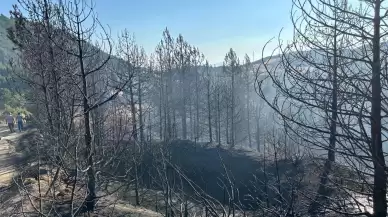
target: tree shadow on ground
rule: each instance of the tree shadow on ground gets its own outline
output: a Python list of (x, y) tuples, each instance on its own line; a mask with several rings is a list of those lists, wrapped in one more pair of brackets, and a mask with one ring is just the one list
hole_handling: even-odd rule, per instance
[[(294, 159), (280, 159), (276, 163), (272, 160), (265, 161), (252, 158), (241, 152), (215, 147), (209, 147), (185, 140), (178, 140), (165, 145), (165, 155), (170, 163), (181, 172), (193, 183), (212, 198), (226, 205), (232, 200), (244, 210), (256, 209), (264, 198), (270, 198), (270, 203), (279, 203), (277, 189), (278, 182), (277, 175), (280, 179), (282, 200), (290, 201), (293, 184), (302, 176), (306, 174), (305, 167), (306, 166)], [(140, 169), (149, 171), (143, 171), (144, 176), (143, 180), (147, 186), (152, 186), (154, 183), (148, 183), (152, 178), (147, 176), (157, 177), (157, 172), (153, 167), (158, 159), (163, 158), (163, 156), (155, 157), (146, 153)], [(173, 183), (179, 182), (179, 174), (175, 173), (171, 178)], [(194, 193), (189, 185), (184, 186), (188, 194)], [(178, 191), (181, 186), (175, 184), (171, 184), (171, 186), (176, 186)]]
[[(276, 161), (272, 158), (265, 159), (256, 156), (252, 157), (241, 151), (231, 150), (219, 147), (210, 147), (189, 141), (185, 140), (177, 140), (163, 145), (164, 155), (154, 155), (155, 151), (150, 151), (146, 152), (142, 163), (138, 169), (143, 171), (144, 176), (142, 181), (145, 185), (158, 190), (162, 190), (158, 184), (152, 181), (153, 177), (157, 177), (158, 171), (155, 170), (155, 165), (160, 164), (160, 159), (164, 158), (183, 174), (200, 189), (209, 196), (226, 205), (233, 203), (238, 205), (240, 209), (247, 210), (256, 210), (263, 205), (280, 208), (288, 207), (291, 203), (296, 203), (294, 198), (298, 198), (298, 209), (305, 209), (304, 202), (308, 203), (310, 199), (302, 195), (306, 192), (315, 192), (318, 187), (322, 161), (317, 163), (318, 159), (307, 157), (303, 158), (299, 157), (288, 157), (280, 159)], [(336, 165), (333, 171), (333, 177), (350, 179), (354, 178), (354, 174), (346, 168)], [(175, 174), (170, 176), (171, 181), (170, 185), (178, 191), (182, 188), (180, 181), (179, 174), (175, 172)], [(188, 195), (193, 194), (192, 187), (186, 183), (183, 187)]]

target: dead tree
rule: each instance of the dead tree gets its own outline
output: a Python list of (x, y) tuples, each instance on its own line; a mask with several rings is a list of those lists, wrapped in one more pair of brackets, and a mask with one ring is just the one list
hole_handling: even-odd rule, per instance
[(249, 147), (252, 148), (252, 144), (251, 127), (251, 89), (253, 73), (253, 69), (251, 61), (248, 55), (246, 54), (244, 58), (244, 73), (243, 71), (244, 80), (246, 88), (246, 103), (245, 107), (246, 111), (246, 119), (247, 127), (248, 141)]
[[(230, 48), (230, 50), (226, 55), (224, 61), (224, 71), (226, 74), (230, 79), (229, 83), (230, 85), (230, 101), (228, 102), (227, 111), (227, 126), (226, 126), (228, 129), (229, 121), (229, 116), (230, 118), (230, 134), (227, 133), (227, 137), (231, 136), (230, 137), (230, 142), (232, 149), (235, 145), (236, 133), (236, 124), (237, 120), (236, 119), (238, 115), (237, 112), (238, 110), (236, 94), (236, 87), (237, 77), (240, 73), (240, 67), (239, 60), (234, 50)], [(229, 132), (229, 129), (226, 130)]]
[(180, 86), (180, 95), (181, 93), (180, 100), (181, 100), (180, 105), (180, 110), (179, 108), (181, 119), (182, 135), (182, 139), (187, 139), (187, 106), (188, 100), (190, 79), (188, 77), (189, 72), (191, 64), (191, 48), (189, 44), (185, 41), (182, 35), (179, 35), (176, 40), (176, 48), (174, 53), (176, 64), (177, 69), (179, 74)]
[(212, 83), (213, 77), (211, 74), (211, 69), (212, 69), (208, 62), (209, 61), (206, 61), (205, 66), (205, 70), (204, 75), (206, 82), (206, 95), (207, 107), (208, 127), (209, 142), (212, 143), (213, 141), (213, 136), (212, 123), (213, 125), (212, 118), (212, 111), (213, 105), (211, 100), (212, 96), (211, 98), (212, 92), (211, 94), (212, 88)]
[[(328, 172), (334, 161), (334, 152), (337, 153), (339, 163), (348, 164), (364, 184), (369, 184), (365, 179), (366, 174), (361, 174), (358, 164), (371, 169), (374, 182), (373, 188), (374, 216), (386, 216), (386, 200), (385, 196), (386, 188), (386, 175), (381, 169), (386, 164), (381, 161), (383, 154), (380, 141), (382, 133), (380, 112), (383, 111), (381, 93), (381, 82), (380, 43), (382, 32), (380, 22), (383, 17), (378, 13), (382, 6), (380, 1), (369, 4), (361, 4), (360, 8), (352, 9), (347, 1), (321, 1), (315, 5), (316, 1), (293, 1), (296, 10), (294, 22), (296, 33), (293, 43), (285, 47), (281, 46), (280, 64), (271, 64), (271, 58), (265, 60), (262, 64), (266, 72), (270, 72), (267, 77), (275, 86), (278, 95), (272, 98), (264, 96), (264, 91), (259, 91), (261, 95), (277, 114), (281, 115), (286, 122), (291, 123), (288, 128), (290, 133), (301, 136), (307, 142), (326, 149), (329, 154), (325, 164), (317, 197), (311, 205), (311, 211), (316, 208), (326, 208), (339, 213), (344, 214), (352, 211), (330, 208), (331, 204), (324, 204), (323, 200), (329, 195), (329, 179)], [(345, 186), (336, 185), (335, 191), (340, 192)], [(372, 16), (364, 11), (367, 7), (373, 10)], [(356, 214), (372, 215), (363, 210)], [(309, 120), (304, 117), (307, 113), (314, 117)], [(363, 30), (368, 28), (374, 29), (373, 33)], [(371, 129), (370, 137), (366, 132), (367, 127)], [(330, 178), (330, 185), (335, 185), (335, 181)], [(369, 114), (369, 105), (372, 105), (372, 112)], [(305, 51), (306, 47), (311, 47), (310, 51)], [(284, 113), (289, 110), (293, 115)], [(298, 21), (305, 22), (302, 26)], [(370, 76), (365, 72), (369, 70)], [(382, 190), (377, 192), (377, 187)], [(329, 140), (329, 144), (324, 143)], [(349, 200), (358, 200), (353, 198)]]
[[(76, 76), (79, 78), (75, 80), (73, 84), (77, 89), (81, 98), (79, 99), (83, 126), (84, 140), (84, 153), (82, 161), (85, 162), (87, 178), (87, 196), (84, 202), (84, 211), (89, 212), (94, 211), (97, 197), (96, 187), (95, 152), (95, 144), (91, 127), (91, 112), (95, 109), (104, 105), (108, 102), (116, 98), (127, 84), (129, 80), (119, 81), (109, 84), (107, 89), (102, 92), (98, 100), (92, 100), (92, 89), (91, 91), (92, 81), (91, 76), (102, 72), (111, 58), (112, 47), (110, 42), (110, 38), (108, 32), (103, 27), (95, 16), (93, 1), (90, 5), (85, 1), (65, 1), (61, 14), (64, 20), (63, 30), (68, 34), (68, 39), (74, 43), (72, 47), (60, 47), (76, 60), (73, 64), (76, 64)], [(96, 32), (97, 27), (102, 30), (103, 38), (101, 46), (92, 45), (93, 36)], [(85, 25), (86, 22), (91, 23), (88, 29)], [(108, 53), (103, 53), (102, 49), (108, 50)], [(107, 47), (102, 46), (107, 45)]]

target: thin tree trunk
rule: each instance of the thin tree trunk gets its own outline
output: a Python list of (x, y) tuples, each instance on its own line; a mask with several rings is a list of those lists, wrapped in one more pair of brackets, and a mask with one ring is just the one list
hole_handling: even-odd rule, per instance
[(79, 41), (79, 47), (80, 57), (79, 59), (81, 67), (82, 79), (82, 83), (84, 98), (83, 96), (84, 127), (85, 133), (84, 138), (86, 150), (85, 156), (87, 160), (88, 169), (87, 170), (88, 181), (87, 188), (88, 189), (87, 194), (85, 206), (87, 211), (94, 211), (95, 207), (96, 191), (95, 192), (96, 185), (95, 180), (94, 161), (93, 157), (94, 157), (91, 132), (90, 121), (90, 113), (89, 109), (90, 107), (88, 103), (88, 97), (87, 82), (82, 56), (83, 55), (82, 50), (81, 42)]
[(129, 83), (130, 101), (131, 110), (131, 114), (132, 118), (131, 117), (132, 125), (132, 134), (135, 141), (137, 141), (138, 137), (137, 130), (137, 126), (136, 107), (134, 99), (133, 84), (132, 77)]
[[(195, 136), (195, 140), (196, 142), (199, 138), (200, 129), (199, 128), (199, 123), (200, 119), (199, 112), (199, 88), (198, 71), (195, 71), (195, 79), (196, 99), (196, 113)], [(199, 66), (195, 65), (196, 69)]]
[(138, 79), (138, 96), (139, 114), (139, 118), (140, 140), (141, 144), (144, 144), (145, 139), (144, 136), (144, 119), (143, 115), (142, 100), (142, 91), (141, 80), (141, 76), (139, 72)]
[(247, 82), (247, 100), (246, 104), (247, 108), (247, 123), (248, 137), (249, 147), (252, 148), (252, 141), (251, 134), (250, 117), (250, 94), (249, 79)]
[(162, 114), (163, 114), (162, 110), (163, 106), (163, 93), (162, 78), (160, 82), (160, 86), (161, 84), (159, 99), (159, 137), (162, 142), (163, 138), (163, 119)]
[(169, 121), (168, 108), (168, 95), (167, 88), (166, 86), (168, 85), (165, 85), (164, 88), (165, 89), (164, 94), (165, 94), (164, 99), (164, 130), (163, 137), (164, 135), (164, 141), (167, 141), (168, 139), (169, 124), (168, 119)]
[(151, 115), (151, 111), (152, 110), (148, 111), (148, 126), (149, 140), (147, 141), (151, 142), (152, 140), (152, 130)]
[(212, 124), (211, 113), (211, 109), (210, 92), (210, 78), (207, 79), (209, 79), (207, 85), (207, 101), (208, 117), (208, 126), (209, 140), (211, 144), (213, 142), (212, 131)]
[(171, 111), (171, 94), (170, 90), (171, 86), (172, 86), (170, 80), (171, 82), (171, 72), (169, 72), (168, 81), (168, 85), (166, 85), (166, 92), (167, 96), (166, 105), (166, 114), (167, 120), (166, 124), (167, 132), (167, 140), (165, 141), (169, 141), (172, 137), (172, 128)]
[(256, 120), (256, 135), (257, 151), (260, 152), (261, 150), (261, 143), (260, 139), (261, 141), (260, 128), (260, 115), (257, 115)]
[(180, 56), (179, 57), (179, 62), (181, 71), (180, 75), (182, 96), (181, 97), (182, 102), (180, 110), (181, 115), (182, 133), (182, 139), (186, 140), (187, 138), (187, 115), (186, 113), (187, 101), (186, 97), (188, 97), (188, 87), (186, 75), (187, 69), (186, 62), (185, 64), (184, 48), (182, 44), (180, 44), (179, 49)]
[(217, 127), (218, 131), (217, 135), (218, 137), (218, 143), (220, 147), (221, 144), (221, 118), (220, 97), (220, 93), (218, 89), (217, 91)]
[(226, 132), (225, 130), (226, 136), (226, 143), (229, 144), (229, 140), (230, 142), (229, 137), (229, 109), (227, 105), (226, 110)]
[(231, 142), (231, 146), (234, 147), (235, 145), (235, 122), (234, 118), (235, 114), (235, 81), (234, 70), (232, 70), (232, 87), (231, 94), (232, 92), (231, 98), (232, 102), (231, 109)]
[[(87, 211), (94, 211), (95, 207), (96, 199), (96, 181), (94, 167), (94, 157), (92, 139), (90, 121), (90, 108), (88, 100), (89, 95), (88, 92), (87, 74), (86, 74), (84, 65), (83, 54), (82, 40), (81, 40), (77, 40), (78, 44), (78, 51), (79, 53), (78, 58), (80, 66), (82, 86), (83, 102), (83, 107), (84, 129), (84, 140), (86, 149), (85, 156), (87, 160), (87, 167), (88, 165), (87, 174), (88, 179), (87, 184), (87, 194), (85, 204)], [(81, 32), (81, 24), (79, 20), (79, 16), (77, 16), (77, 38), (82, 39)]]
[[(331, 173), (332, 165), (335, 160), (336, 133), (337, 124), (338, 108), (337, 110), (338, 104), (337, 100), (338, 88), (338, 80), (337, 82), (338, 74), (338, 49), (337, 51), (338, 43), (337, 24), (337, 20), (335, 20), (334, 29), (333, 55), (333, 63), (332, 68), (333, 72), (332, 79), (331, 84), (332, 82), (332, 92), (330, 126), (330, 132), (328, 152), (328, 157), (324, 165), (323, 172), (322, 172), (319, 186), (316, 198), (310, 206), (308, 211), (314, 216), (318, 215), (320, 208), (327, 200), (330, 194), (330, 189), (328, 189), (329, 174)], [(337, 13), (335, 11), (335, 17), (337, 17)]]
[(187, 99), (186, 101), (187, 94), (186, 79), (183, 75), (182, 77), (183, 83), (183, 94), (182, 98), (181, 113), (182, 131), (182, 139), (186, 140), (187, 138), (187, 120), (186, 109)]
[(173, 110), (172, 114), (173, 112), (173, 117), (172, 132), (172, 138), (177, 138), (177, 128), (176, 115), (177, 111), (176, 110), (174, 106), (172, 110)]
[(135, 180), (135, 203), (138, 207), (140, 204), (139, 190), (139, 186), (138, 169), (138, 165), (136, 160), (134, 156), (133, 162), (134, 160), (134, 164)]
[(382, 146), (381, 118), (381, 91), (382, 93), (380, 74), (381, 67), (380, 56), (380, 36), (381, 20), (380, 13), (382, 0), (375, 1), (374, 16), (374, 32), (372, 44), (373, 48), (373, 54), (372, 77), (371, 83), (372, 87), (371, 118), (371, 151), (373, 160), (374, 170), (373, 200), (373, 212), (375, 217), (385, 217), (387, 214), (387, 201), (386, 197), (387, 189), (387, 177), (385, 172), (386, 162), (385, 164), (384, 154)]
[(194, 138), (194, 123), (193, 118), (192, 105), (190, 104), (189, 110), (190, 126), (190, 139), (193, 140)]

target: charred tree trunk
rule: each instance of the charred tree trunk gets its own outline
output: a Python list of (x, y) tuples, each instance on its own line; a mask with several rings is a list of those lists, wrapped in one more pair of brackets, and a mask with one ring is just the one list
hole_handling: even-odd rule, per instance
[(210, 90), (210, 78), (208, 78), (207, 85), (207, 102), (208, 118), (208, 126), (209, 140), (211, 144), (213, 142), (212, 127), (211, 111), (211, 107)]
[(221, 143), (221, 115), (220, 98), (220, 94), (218, 89), (217, 91), (217, 124), (216, 122), (217, 130), (217, 136), (218, 144), (220, 147)]
[[(87, 184), (87, 195), (86, 199), (85, 204), (86, 211), (94, 211), (95, 207), (96, 199), (96, 183), (94, 167), (94, 157), (92, 139), (90, 123), (90, 108), (88, 100), (88, 91), (87, 76), (85, 72), (83, 58), (83, 49), (81, 44), (81, 40), (78, 40), (79, 58), (80, 67), (81, 73), (83, 97), (83, 102), (84, 134), (84, 139), (86, 150), (85, 157), (87, 160), (88, 169), (87, 170), (87, 175), (88, 179)], [(78, 34), (78, 38), (81, 38), (80, 34)]]
[(138, 137), (137, 130), (137, 119), (136, 114), (137, 116), (136, 109), (136, 104), (134, 100), (133, 82), (133, 81), (131, 78), (129, 85), (130, 100), (131, 112), (132, 130), (132, 134), (135, 141), (137, 141)]
[(182, 77), (183, 83), (183, 94), (182, 98), (181, 113), (182, 131), (182, 139), (186, 140), (187, 138), (187, 118), (186, 109), (187, 99), (186, 101), (187, 93), (187, 88), (186, 79), (183, 75)]
[(382, 111), (381, 104), (382, 99), (381, 94), (382, 91), (380, 74), (381, 72), (380, 41), (381, 35), (380, 36), (381, 20), (380, 13), (382, 0), (377, 0), (374, 4), (374, 18), (373, 22), (374, 26), (374, 33), (372, 42), (373, 52), (372, 75), (371, 83), (372, 87), (371, 118), (371, 152), (373, 160), (374, 172), (373, 176), (374, 180), (373, 191), (373, 212), (375, 217), (385, 217), (387, 214), (387, 201), (386, 197), (387, 189), (387, 176), (385, 172), (386, 166), (382, 144), (382, 135), (381, 118), (382, 120), (381, 111)]
[(198, 67), (199, 66), (195, 65), (196, 70), (195, 71), (195, 85), (196, 95), (195, 93), (196, 101), (196, 113), (195, 130), (195, 140), (196, 142), (199, 138), (200, 134), (200, 128), (199, 121), (200, 123), (199, 108), (199, 78), (197, 69)]
[[(335, 19), (334, 31), (333, 54), (333, 62), (332, 66), (333, 75), (331, 76), (332, 90), (331, 108), (330, 127), (330, 131), (328, 152), (328, 156), (324, 165), (323, 172), (322, 172), (319, 186), (315, 200), (312, 203), (309, 208), (309, 212), (314, 216), (318, 215), (320, 208), (325, 202), (328, 198), (330, 194), (330, 190), (328, 187), (329, 175), (332, 169), (332, 164), (334, 163), (335, 159), (336, 134), (338, 110), (338, 104), (337, 100), (338, 90), (338, 49), (337, 51), (338, 43), (337, 24), (337, 19)], [(335, 11), (335, 18), (337, 14)]]
[(232, 70), (232, 84), (231, 89), (232, 87), (231, 94), (232, 92), (231, 99), (231, 133), (230, 137), (231, 139), (231, 147), (234, 147), (235, 145), (235, 119), (234, 121), (235, 115), (235, 79), (234, 70)]
[(139, 121), (140, 139), (141, 144), (144, 144), (145, 139), (144, 134), (144, 121), (142, 103), (142, 88), (141, 84), (142, 84), (141, 80), (141, 76), (139, 72), (138, 79), (138, 99)]
[(163, 81), (161, 77), (160, 81), (160, 85), (161, 85), (160, 89), (159, 100), (159, 137), (162, 142), (163, 138), (163, 115), (162, 117), (163, 113), (163, 109), (162, 109), (164, 104), (163, 103), (163, 88), (162, 81)]
[(247, 99), (246, 103), (247, 111), (247, 123), (248, 139), (249, 147), (252, 148), (252, 143), (251, 132), (250, 117), (251, 119), (250, 114), (250, 92), (249, 79), (247, 82)]
[(226, 137), (226, 142), (228, 145), (230, 141), (229, 136), (229, 109), (227, 105), (226, 110), (226, 131), (225, 129)]

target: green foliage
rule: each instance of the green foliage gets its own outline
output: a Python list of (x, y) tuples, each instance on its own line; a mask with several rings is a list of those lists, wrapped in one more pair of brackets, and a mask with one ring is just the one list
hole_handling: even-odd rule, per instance
[(10, 90), (6, 88), (2, 88), (1, 91), (2, 99), (4, 103), (5, 110), (8, 112), (10, 112), (13, 114), (22, 113), (27, 115), (28, 114), (29, 114), (25, 106), (25, 97), (23, 93), (18, 93)]
[(0, 15), (0, 63), (4, 63), (3, 64), (11, 57), (15, 56), (15, 52), (13, 49), (13, 43), (9, 39), (7, 35), (7, 29), (13, 26), (13, 21), (7, 17), (1, 14)]
[(1, 14), (0, 15), (0, 88), (7, 86), (6, 81), (6, 77), (8, 77), (7, 65), (9, 60), (16, 57), (16, 52), (13, 48), (15, 47), (11, 40), (8, 37), (7, 29), (12, 27), (14, 24), (13, 20)]
[(15, 47), (12, 42), (7, 35), (7, 29), (12, 27), (14, 25), (14, 21), (8, 17), (0, 13), (0, 93), (1, 105), (0, 107), (4, 108), (8, 112), (12, 112), (10, 113), (16, 114), (20, 112), (24, 114), (31, 114), (27, 110), (25, 106), (25, 94), (13, 90), (12, 86), (21, 86), (17, 83), (13, 83), (11, 85), (8, 81), (10, 77), (9, 73), (7, 69), (8, 60), (16, 56), (16, 52), (13, 48)]

